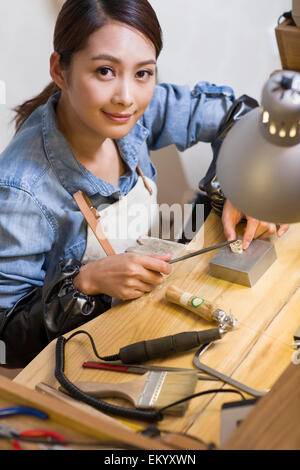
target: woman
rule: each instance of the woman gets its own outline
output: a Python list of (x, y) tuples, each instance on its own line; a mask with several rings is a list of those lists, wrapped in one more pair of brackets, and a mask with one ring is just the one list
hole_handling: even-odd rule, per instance
[[(54, 51), (50, 60), (50, 73), (53, 81), (40, 95), (17, 108), (17, 133), (0, 158), (1, 175), (0, 194), (0, 238), (6, 240), (0, 259), (0, 337), (7, 347), (7, 366), (23, 367), (53, 338), (78, 326), (110, 308), (112, 298), (131, 299), (141, 296), (162, 282), (162, 275), (170, 273), (169, 256), (150, 256), (125, 253), (120, 249), (114, 250), (106, 238), (96, 258), (91, 254), (95, 248), (95, 238), (89, 243), (89, 232), (79, 204), (87, 203), (97, 207), (106, 204), (110, 223), (118, 217), (116, 209), (121, 201), (142, 202), (149, 208), (154, 201), (156, 173), (148, 152), (174, 143), (181, 151), (199, 141), (213, 142), (222, 120), (234, 102), (232, 89), (201, 82), (191, 92), (186, 86), (179, 87), (166, 84), (155, 86), (157, 59), (162, 48), (161, 30), (153, 9), (146, 0), (67, 0), (58, 16), (54, 37)], [(227, 200), (224, 210), (224, 231), (233, 238), (235, 225), (240, 216)], [(275, 228), (250, 219), (250, 237), (263, 232), (268, 233)]]

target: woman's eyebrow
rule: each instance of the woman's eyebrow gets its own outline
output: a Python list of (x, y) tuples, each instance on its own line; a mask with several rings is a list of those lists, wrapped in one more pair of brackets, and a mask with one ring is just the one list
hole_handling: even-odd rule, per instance
[[(106, 54), (101, 54), (97, 56), (90, 59), (93, 60), (108, 60), (112, 62), (119, 63), (121, 63), (121, 60), (113, 56)], [(141, 66), (153, 64), (154, 65), (156, 65), (156, 61), (152, 59), (148, 59), (150, 60), (147, 60), (137, 63), (137, 66)]]

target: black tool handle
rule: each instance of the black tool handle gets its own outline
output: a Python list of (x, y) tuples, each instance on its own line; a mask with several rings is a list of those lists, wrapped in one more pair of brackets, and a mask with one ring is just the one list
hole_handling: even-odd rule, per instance
[(163, 357), (167, 355), (190, 350), (199, 346), (199, 345), (208, 343), (220, 339), (221, 337), (219, 328), (214, 328), (202, 331), (185, 332), (152, 340), (138, 342), (121, 348), (119, 353), (121, 361), (128, 364), (145, 362), (149, 360)]

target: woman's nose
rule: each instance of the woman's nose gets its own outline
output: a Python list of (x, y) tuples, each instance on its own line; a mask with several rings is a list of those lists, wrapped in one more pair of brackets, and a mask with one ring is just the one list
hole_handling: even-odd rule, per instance
[(124, 106), (129, 107), (134, 103), (132, 89), (131, 85), (128, 80), (120, 80), (117, 85), (114, 92), (112, 99), (113, 104), (121, 104)]

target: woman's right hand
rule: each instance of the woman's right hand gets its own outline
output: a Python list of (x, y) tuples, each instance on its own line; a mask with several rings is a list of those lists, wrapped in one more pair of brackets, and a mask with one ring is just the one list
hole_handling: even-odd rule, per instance
[(125, 253), (108, 256), (98, 261), (91, 262), (81, 267), (79, 272), (73, 281), (74, 286), (80, 291), (88, 295), (106, 294), (106, 295), (124, 300), (134, 299), (140, 297), (145, 293), (151, 291), (163, 281), (162, 273), (167, 275), (171, 273), (171, 266), (167, 263), (171, 259), (171, 255), (145, 255), (133, 253)]

